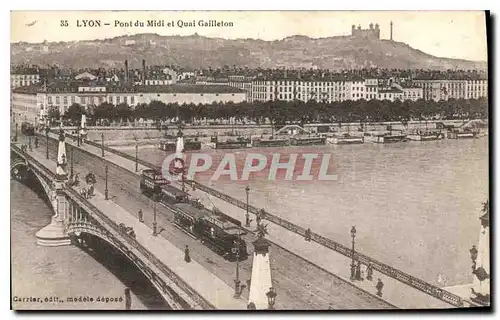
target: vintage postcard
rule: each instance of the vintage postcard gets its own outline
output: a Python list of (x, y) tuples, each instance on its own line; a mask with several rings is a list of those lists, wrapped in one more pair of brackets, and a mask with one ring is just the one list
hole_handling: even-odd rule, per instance
[(360, 310), (490, 308), (489, 149), (488, 12), (471, 11), (11, 11), (11, 68), (10, 135), (11, 179), (11, 309), (16, 310)]

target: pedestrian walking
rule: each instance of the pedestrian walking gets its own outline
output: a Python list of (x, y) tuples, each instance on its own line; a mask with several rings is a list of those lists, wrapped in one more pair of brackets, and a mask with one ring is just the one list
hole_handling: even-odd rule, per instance
[(126, 287), (124, 291), (125, 297), (125, 308), (126, 310), (130, 310), (131, 308), (131, 297), (130, 288)]
[(384, 286), (384, 285), (380, 278), (379, 278), (376, 286), (377, 292), (377, 296), (382, 297), (382, 290)]
[(372, 279), (373, 273), (373, 268), (371, 263), (370, 262), (368, 266), (367, 267), (367, 271), (366, 269), (367, 275), (367, 280), (372, 281), (373, 277)]
[(190, 263), (191, 262), (190, 253), (188, 245), (186, 245), (184, 252), (185, 256), (184, 254), (184, 260), (188, 263)]
[(139, 222), (144, 223), (143, 216), (143, 212), (141, 208), (138, 212), (138, 216)]
[(305, 232), (305, 241), (311, 241), (311, 231), (309, 227)]

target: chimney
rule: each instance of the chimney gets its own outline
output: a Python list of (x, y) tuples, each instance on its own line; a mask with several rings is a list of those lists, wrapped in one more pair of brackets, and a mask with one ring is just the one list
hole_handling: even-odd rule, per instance
[(129, 71), (128, 64), (128, 60), (125, 60), (125, 82), (128, 83), (129, 78), (128, 69)]
[(143, 76), (143, 85), (147, 84), (145, 83), (146, 77), (146, 60), (144, 59), (142, 60)]

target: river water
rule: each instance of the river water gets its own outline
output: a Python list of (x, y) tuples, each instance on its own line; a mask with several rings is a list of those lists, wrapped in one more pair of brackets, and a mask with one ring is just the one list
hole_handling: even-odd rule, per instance
[[(247, 152), (268, 154), (278, 152), (285, 158), (291, 153), (305, 153), (313, 151), (331, 154), (330, 166), (338, 178), (334, 181), (300, 181), (268, 180), (266, 175), (254, 176), (248, 181), (230, 181), (226, 178), (208, 182), (211, 174), (195, 176), (201, 183), (206, 183), (238, 199), (245, 200), (245, 185), (250, 185), (250, 203), (316, 232), (346, 245), (351, 246), (350, 230), (352, 225), (356, 226), (356, 249), (378, 260), (439, 286), (450, 286), (472, 282), (469, 250), (473, 244), (477, 244), (480, 228), (479, 219), (483, 202), (488, 198), (488, 139), (484, 137), (473, 140), (447, 140), (388, 144), (332, 145), (313, 147), (299, 147), (234, 150), (237, 166), (242, 167)], [(139, 151), (139, 158), (161, 165), (166, 153), (151, 147), (142, 147)], [(203, 151), (220, 160), (228, 150)], [(116, 147), (135, 156), (135, 149), (128, 147)]]
[[(36, 232), (50, 223), (52, 211), (44, 201), (32, 189), (17, 181), (11, 179), (11, 255), (12, 277), (12, 307), (17, 310), (36, 309), (72, 309), (125, 310), (124, 290), (127, 286), (131, 288), (132, 309), (163, 309), (168, 308), (143, 276), (120, 256), (109, 252), (93, 256), (75, 246), (53, 247), (41, 247), (36, 244)], [(21, 298), (35, 297), (46, 298), (57, 297), (65, 302), (15, 302), (16, 297)], [(93, 302), (72, 302), (65, 299), (70, 298), (93, 298)], [(97, 302), (98, 297), (119, 299), (115, 302)]]

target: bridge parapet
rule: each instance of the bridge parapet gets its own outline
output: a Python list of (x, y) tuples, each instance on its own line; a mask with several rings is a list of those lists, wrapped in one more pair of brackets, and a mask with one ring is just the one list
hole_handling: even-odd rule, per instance
[(187, 309), (197, 309), (210, 310), (216, 308), (192, 288), (130, 235), (123, 233), (119, 226), (75, 191), (71, 189), (65, 189), (66, 194), (72, 203), (71, 215), (67, 218), (68, 224), (67, 229), (68, 233), (87, 232), (102, 238), (107, 241), (127, 256), (150, 280), (164, 296), (174, 309), (184, 310)]

